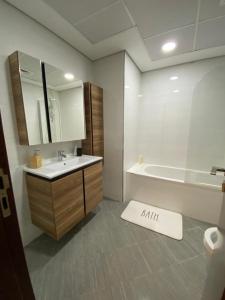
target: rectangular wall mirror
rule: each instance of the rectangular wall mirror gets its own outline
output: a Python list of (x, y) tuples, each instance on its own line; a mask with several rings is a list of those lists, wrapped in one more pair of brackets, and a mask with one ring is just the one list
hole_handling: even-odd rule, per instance
[(20, 144), (25, 145), (34, 145), (50, 143), (85, 139), (86, 135), (85, 123), (84, 96), (83, 82), (75, 77), (72, 73), (67, 73), (26, 54), (16, 51), (9, 58), (12, 85)]
[(80, 140), (85, 139), (85, 122), (84, 99), (84, 95), (83, 82), (75, 77), (72, 73), (66, 73), (59, 69), (55, 67), (45, 63), (44, 65), (47, 90), (48, 107), (52, 142), (61, 142), (75, 140)]

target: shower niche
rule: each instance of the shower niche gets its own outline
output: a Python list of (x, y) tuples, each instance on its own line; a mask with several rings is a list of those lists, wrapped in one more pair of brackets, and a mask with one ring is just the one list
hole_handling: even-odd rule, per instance
[(10, 71), (17, 123), (20, 145), (34, 145), (69, 141), (86, 139), (84, 99), (84, 91), (83, 82), (75, 77), (72, 73), (65, 72), (38, 59), (18, 51), (9, 56)]

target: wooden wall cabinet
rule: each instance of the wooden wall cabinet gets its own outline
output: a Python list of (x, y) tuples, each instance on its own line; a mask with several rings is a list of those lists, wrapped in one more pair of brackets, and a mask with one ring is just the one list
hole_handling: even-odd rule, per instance
[(87, 81), (84, 85), (84, 96), (85, 108), (86, 130), (86, 139), (82, 141), (82, 145), (83, 153), (85, 154), (99, 156), (104, 157), (104, 137), (103, 114), (103, 89)]
[(29, 202), (31, 214), (32, 223), (43, 230), (54, 239), (58, 240), (84, 218), (86, 214), (93, 210), (102, 199), (102, 160), (92, 165), (68, 175), (67, 173), (62, 178), (51, 181), (40, 177), (34, 176), (28, 173), (26, 174), (26, 178)]
[(29, 145), (29, 141), (28, 134), (26, 118), (24, 105), (22, 88), (20, 72), (19, 52), (17, 51), (15, 52), (9, 56), (9, 61), (10, 71), (12, 86), (13, 97), (15, 105), (16, 118), (17, 124), (18, 129), (19, 141), (21, 145)]

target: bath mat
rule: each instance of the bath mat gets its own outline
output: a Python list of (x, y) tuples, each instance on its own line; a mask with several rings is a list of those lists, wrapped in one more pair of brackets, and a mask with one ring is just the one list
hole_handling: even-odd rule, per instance
[(149, 229), (175, 239), (180, 240), (183, 238), (183, 228), (182, 215), (178, 213), (173, 212), (163, 209), (132, 200), (131, 200), (126, 208), (123, 212), (121, 216), (122, 219)]

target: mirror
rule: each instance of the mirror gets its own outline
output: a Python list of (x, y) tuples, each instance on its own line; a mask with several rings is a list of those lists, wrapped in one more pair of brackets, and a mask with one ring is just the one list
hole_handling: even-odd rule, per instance
[(66, 73), (60, 70), (53, 66), (44, 63), (47, 90), (48, 108), (50, 124), (51, 138), (51, 142), (60, 142), (85, 139), (85, 122), (84, 99), (84, 93), (83, 82), (75, 77), (72, 73)]
[(86, 138), (84, 99), (84, 93), (83, 82), (75, 77), (72, 73), (67, 73), (52, 66), (44, 63), (39, 60), (21, 52), (17, 51), (9, 56), (10, 73), (12, 82), (12, 87), (14, 99), (20, 145), (33, 145), (44, 144), (52, 142), (63, 142), (68, 141), (81, 140)]
[(41, 60), (37, 59), (23, 53), (19, 52), (18, 54), (19, 60), (19, 71), (21, 80), (21, 84), (25, 117), (26, 126), (29, 145), (45, 144), (49, 143), (49, 139), (47, 127), (46, 111), (45, 106), (44, 94), (42, 80)]

